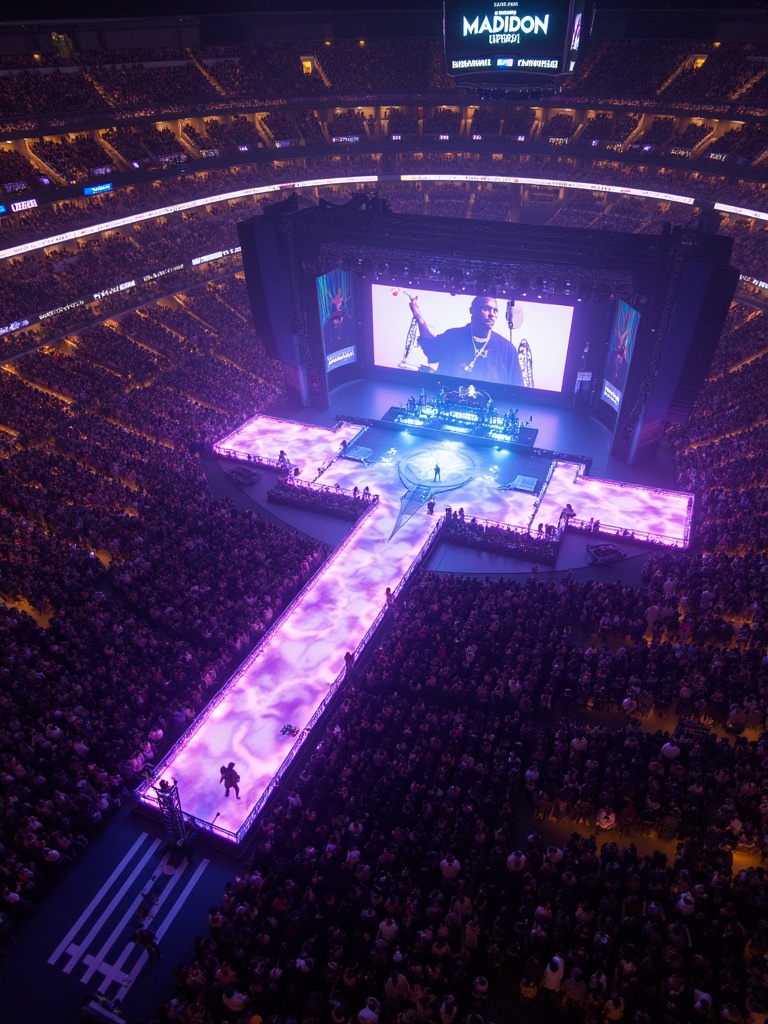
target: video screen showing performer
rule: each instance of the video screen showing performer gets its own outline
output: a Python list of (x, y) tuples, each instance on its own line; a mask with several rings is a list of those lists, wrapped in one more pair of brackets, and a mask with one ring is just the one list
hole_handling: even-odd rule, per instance
[(418, 302), (418, 296), (414, 295), (408, 303), (419, 330), (419, 346), (430, 364), (436, 364), (439, 373), (449, 376), (475, 378), (490, 382), (522, 386), (523, 382), (516, 345), (494, 330), (499, 311), (496, 298), (488, 295), (479, 295), (473, 298), (469, 308), (470, 322), (465, 325), (449, 328), (438, 335), (422, 316)]
[(640, 313), (623, 300), (618, 300), (610, 337), (601, 398), (618, 411), (625, 388), (640, 317)]
[(573, 316), (572, 306), (499, 298), (489, 295), (454, 295), (423, 289), (416, 290), (372, 284), (374, 359), (377, 366), (414, 370), (479, 382), (496, 383), (561, 392)]
[(318, 303), (323, 332), (323, 341), (328, 369), (356, 360), (356, 319), (351, 274), (346, 270), (336, 269), (317, 278)]

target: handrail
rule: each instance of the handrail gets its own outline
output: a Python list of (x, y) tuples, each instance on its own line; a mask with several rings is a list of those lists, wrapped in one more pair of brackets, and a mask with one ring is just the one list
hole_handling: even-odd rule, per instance
[[(662, 534), (636, 529), (630, 530), (626, 528), (605, 523), (601, 520), (589, 521), (573, 517), (568, 523), (568, 527), (584, 534), (591, 534), (596, 537), (605, 536), (610, 536), (632, 541), (642, 541), (677, 548), (684, 548), (688, 545), (685, 536), (683, 539), (670, 537)], [(598, 528), (594, 529), (594, 522), (597, 522)]]
[[(263, 810), (269, 798), (280, 784), (302, 747), (305, 740), (347, 678), (346, 665), (329, 686), (327, 693), (305, 726), (296, 737), (294, 743), (275, 774), (256, 803), (251, 809), (237, 833), (211, 822), (205, 821), (185, 812), (186, 816), (201, 830), (236, 843), (242, 842)], [(155, 768), (152, 779), (145, 779), (134, 791), (136, 798), (143, 803), (156, 803), (147, 792), (153, 788), (152, 782), (161, 776), (165, 765), (171, 762), (177, 753), (185, 747), (193, 735), (221, 702), (233, 683), (259, 655), (277, 627), (302, 596), (317, 583), (317, 571), (298, 595), (294, 598), (236, 671), (195, 718), (183, 735), (176, 741)], [(417, 555), (395, 589), (395, 595), (399, 594), (414, 572), (426, 559), (445, 520), (441, 517), (436, 522)], [(357, 661), (384, 620), (390, 606), (385, 602), (355, 649), (353, 660)], [(370, 509), (362, 516), (323, 566), (337, 558), (376, 507), (372, 502)]]

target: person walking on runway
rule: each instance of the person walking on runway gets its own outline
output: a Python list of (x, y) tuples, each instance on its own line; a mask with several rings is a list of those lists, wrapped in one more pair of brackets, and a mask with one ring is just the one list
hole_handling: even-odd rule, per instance
[(235, 768), (235, 763), (231, 762), (226, 766), (222, 766), (220, 770), (220, 782), (225, 785), (225, 797), (229, 797), (231, 789), (234, 789), (237, 799), (240, 799), (239, 786), (240, 777)]

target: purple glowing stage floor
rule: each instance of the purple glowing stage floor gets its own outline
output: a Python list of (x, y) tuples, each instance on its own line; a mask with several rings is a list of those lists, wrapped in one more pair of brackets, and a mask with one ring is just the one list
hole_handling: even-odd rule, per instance
[[(378, 467), (380, 501), (359, 523), (226, 686), (157, 769), (153, 781), (176, 778), (184, 811), (202, 823), (215, 823), (215, 833), (237, 842), (249, 825), (252, 812), (298, 739), (281, 732), (287, 724), (303, 730), (336, 682), (348, 651), (354, 651), (384, 606), (386, 586), (395, 589), (434, 529), (436, 519), (422, 515), (413, 517), (391, 538), (400, 508), (396, 466)], [(343, 432), (279, 423), (280, 436), (275, 439), (278, 422), (259, 418), (236, 437), (229, 437), (224, 447), (272, 456), (282, 447), (295, 464), (321, 465), (338, 452)], [(240, 798), (225, 799), (218, 769), (233, 760), (241, 777)], [(327, 482), (333, 484), (348, 472), (345, 463), (334, 463), (338, 470)], [(142, 802), (154, 803), (151, 785), (141, 793)], [(345, 427), (351, 438), (360, 429)]]
[(537, 528), (538, 523), (557, 525), (561, 511), (567, 503), (571, 504), (580, 521), (598, 520), (602, 526), (617, 532), (627, 530), (639, 538), (644, 537), (672, 546), (686, 548), (688, 543), (693, 498), (687, 493), (644, 487), (584, 476), (584, 464), (557, 461), (555, 464), (532, 525)]
[[(315, 479), (327, 486), (370, 488), (379, 498), (245, 662), (157, 768), (138, 796), (143, 804), (156, 805), (153, 786), (162, 778), (177, 780), (184, 811), (225, 839), (238, 843), (249, 830), (282, 765), (304, 743), (311, 722), (340, 682), (345, 652), (356, 650), (385, 606), (385, 588), (396, 589), (430, 539), (437, 522), (418, 501), (403, 505), (406, 495), (432, 493), (441, 511), (446, 501), (472, 515), (527, 528), (539, 521), (556, 522), (562, 507), (569, 500), (581, 518), (597, 518), (614, 526), (661, 534), (684, 547), (688, 496), (584, 478), (576, 464), (556, 463), (541, 499), (530, 493), (502, 490), (499, 485), (511, 478), (511, 455), (505, 451), (479, 452), (461, 441), (428, 443), (405, 432), (391, 434), (391, 447), (369, 465), (337, 457), (343, 439), (348, 445), (361, 433), (358, 426), (343, 424), (333, 430), (257, 416), (215, 448), (274, 459), (282, 448), (301, 472), (301, 480)], [(218, 769), (233, 760), (241, 777), (240, 799), (225, 796)]]
[(217, 452), (232, 451), (260, 456), (276, 461), (281, 450), (285, 451), (291, 464), (299, 468), (302, 479), (313, 480), (339, 451), (343, 441), (349, 444), (353, 438), (361, 432), (361, 427), (342, 422), (335, 430), (264, 416), (256, 416), (214, 446)]

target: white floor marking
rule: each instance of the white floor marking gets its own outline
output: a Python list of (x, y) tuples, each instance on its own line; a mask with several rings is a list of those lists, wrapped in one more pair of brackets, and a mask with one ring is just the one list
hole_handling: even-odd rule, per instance
[(148, 833), (142, 833), (114, 870), (103, 886), (96, 894), (77, 920), (69, 930), (48, 960), (48, 964), (54, 964), (59, 957), (70, 945), (81, 928), (89, 918), (105, 895), (120, 876), (129, 862), (143, 843), (148, 837)]

